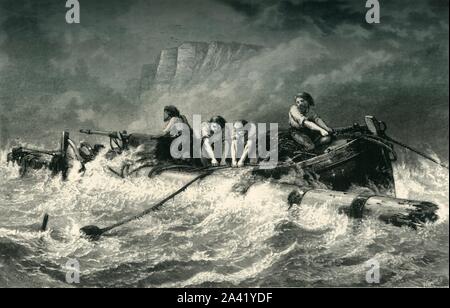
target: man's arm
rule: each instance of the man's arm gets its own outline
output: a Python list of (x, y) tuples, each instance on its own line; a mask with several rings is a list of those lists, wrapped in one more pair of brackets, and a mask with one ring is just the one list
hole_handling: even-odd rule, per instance
[(256, 125), (250, 122), (250, 126), (247, 134), (248, 134), (247, 142), (244, 149), (242, 156), (240, 159), (238, 163), (238, 167), (240, 167), (244, 166), (245, 161), (249, 155), (251, 159), (256, 158), (257, 157), (253, 157), (256, 153), (255, 148), (256, 144), (256, 140), (257, 130)]
[(221, 161), (220, 165), (221, 164), (223, 166), (227, 165), (226, 161), (228, 154), (228, 153), (230, 150), (230, 142), (227, 140), (225, 140), (223, 144), (223, 151)]
[(290, 111), (292, 117), (298, 125), (294, 126), (296, 128), (306, 127), (312, 130), (320, 132), (322, 136), (326, 136), (329, 134), (326, 130), (315, 123), (311, 121), (310, 121), (303, 115), (298, 111), (298, 109), (293, 106)]
[(231, 153), (232, 163), (232, 167), (236, 167), (237, 165), (237, 156), (236, 158), (237, 152), (237, 141), (235, 138), (232, 142), (231, 147)]
[(211, 138), (210, 128), (208, 124), (204, 123), (201, 128), (201, 133), (203, 149), (206, 151), (207, 156), (211, 159), (211, 163), (216, 166), (218, 163), (215, 157), (215, 155), (211, 145), (211, 143), (210, 136)]
[(211, 145), (210, 140), (209, 138), (204, 138), (204, 140), (203, 145), (206, 152), (211, 160), (211, 164), (214, 166), (216, 166), (218, 165), (218, 161), (216, 160), (214, 152)]
[(293, 106), (292, 106), (290, 110), (290, 116), (292, 121), (290, 121), (290, 125), (295, 128), (301, 128), (302, 126), (303, 121), (307, 119), (298, 111), (297, 107)]
[(328, 136), (329, 134), (329, 132), (315, 123), (307, 120), (305, 120), (303, 124), (306, 127), (312, 130), (317, 131), (323, 136)]
[(237, 165), (239, 167), (243, 167), (246, 160), (250, 152), (253, 148), (253, 141), (251, 140), (249, 140), (246, 145), (244, 149), (243, 153)]
[(163, 135), (165, 135), (170, 134), (172, 127), (177, 123), (177, 119), (173, 117), (169, 120), (169, 122), (163, 131)]
[(317, 125), (318, 125), (327, 131), (327, 132), (332, 133), (333, 131), (333, 129), (328, 126), (320, 117), (316, 117), (316, 120), (315, 121)]

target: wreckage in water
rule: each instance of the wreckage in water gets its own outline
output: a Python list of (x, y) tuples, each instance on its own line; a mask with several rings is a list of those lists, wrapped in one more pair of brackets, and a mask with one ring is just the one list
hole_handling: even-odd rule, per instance
[[(304, 152), (287, 131), (280, 132), (278, 138), (278, 150), (280, 161), (275, 168), (268, 169), (257, 166), (247, 166), (243, 182), (247, 183), (240, 192), (244, 194), (250, 186), (259, 182), (268, 180), (277, 185), (285, 185), (290, 192), (286, 196), (286, 202), (291, 206), (300, 205), (305, 198), (313, 198), (318, 202), (326, 203), (330, 206), (334, 206), (351, 217), (360, 218), (369, 213), (376, 215), (380, 220), (399, 226), (415, 227), (419, 224), (436, 221), (437, 206), (431, 203), (411, 200), (395, 199), (395, 185), (392, 164), (396, 157), (392, 140), (385, 134), (387, 125), (369, 116), (365, 120), (365, 125), (354, 124), (352, 127), (337, 129), (332, 143), (314, 153)], [(170, 155), (171, 138), (166, 136), (159, 137), (142, 134), (128, 134), (124, 132), (109, 132), (81, 130), (81, 132), (90, 135), (101, 135), (109, 138), (111, 148), (106, 154), (107, 159), (118, 160), (123, 152), (136, 147), (133, 161), (129, 159), (124, 161), (121, 168), (109, 168), (114, 174), (124, 178), (128, 176), (146, 176), (151, 177), (162, 173), (173, 172), (196, 175), (206, 171), (215, 172), (219, 177), (225, 167), (212, 168), (201, 165), (200, 160), (173, 160)], [(8, 161), (19, 163), (22, 176), (30, 169), (40, 169), (49, 168), (53, 174), (62, 173), (63, 178), (67, 178), (67, 172), (71, 165), (70, 160), (75, 158), (81, 161), (84, 169), (84, 165), (95, 158), (101, 149), (100, 145), (91, 146), (84, 144), (77, 148), (69, 138), (68, 133), (63, 133), (60, 150), (56, 151), (39, 151), (17, 147), (8, 155)], [(377, 188), (379, 195), (371, 194), (356, 195), (348, 192), (352, 185), (363, 187)], [(329, 189), (317, 190), (318, 182)]]

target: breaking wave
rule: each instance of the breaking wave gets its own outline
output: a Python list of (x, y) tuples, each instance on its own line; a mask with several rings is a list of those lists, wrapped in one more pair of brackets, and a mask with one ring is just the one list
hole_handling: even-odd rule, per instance
[[(100, 159), (88, 165), (88, 170), (83, 177), (75, 171), (70, 174), (70, 181), (64, 182), (41, 171), (19, 180), (17, 169), (6, 164), (4, 151), (1, 155), (0, 179), (0, 287), (45, 286), (71, 287), (65, 280), (67, 260), (78, 259), (81, 269), (80, 286), (91, 287), (172, 287), (195, 286), (368, 286), (365, 280), (367, 261), (375, 258), (381, 265), (381, 286), (448, 286), (448, 223), (449, 177), (447, 172), (424, 160), (403, 156), (395, 166), (398, 197), (431, 201), (439, 205), (439, 221), (414, 231), (410, 229), (391, 226), (370, 218), (357, 222), (323, 204), (308, 204), (288, 210), (285, 191), (273, 183), (263, 182), (255, 184), (244, 195), (235, 189), (240, 179), (222, 170), (221, 175), (212, 175), (193, 185), (165, 205), (161, 210), (120, 228), (98, 242), (90, 242), (80, 237), (79, 228), (93, 224), (104, 227), (140, 212), (179, 188), (193, 177), (188, 175), (179, 176), (163, 175), (151, 179), (144, 177), (122, 179), (111, 174), (106, 167), (110, 162)], [(50, 214), (49, 232), (37, 232), (44, 213)]]

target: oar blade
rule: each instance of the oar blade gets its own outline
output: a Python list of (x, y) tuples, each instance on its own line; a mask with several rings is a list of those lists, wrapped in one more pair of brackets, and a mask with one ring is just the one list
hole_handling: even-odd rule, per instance
[(104, 232), (103, 229), (100, 228), (96, 226), (90, 225), (92, 226), (86, 226), (80, 229), (80, 233), (85, 237), (90, 240), (98, 240)]

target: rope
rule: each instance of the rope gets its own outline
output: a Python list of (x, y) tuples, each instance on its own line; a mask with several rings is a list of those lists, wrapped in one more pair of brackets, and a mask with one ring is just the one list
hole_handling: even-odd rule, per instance
[(172, 170), (180, 169), (195, 170), (196, 168), (195, 166), (187, 165), (168, 165), (170, 166), (165, 166), (157, 167), (151, 170), (148, 175), (149, 178), (156, 174), (159, 174), (165, 171)]

